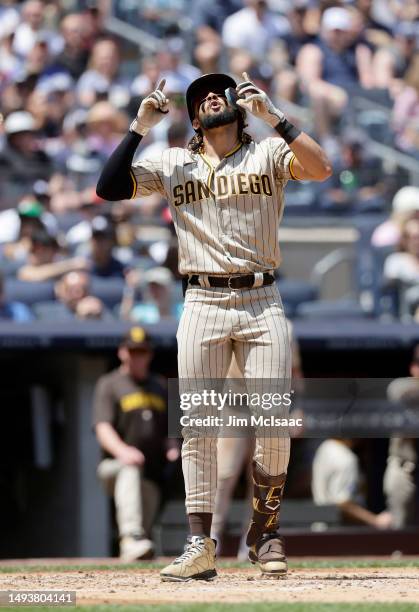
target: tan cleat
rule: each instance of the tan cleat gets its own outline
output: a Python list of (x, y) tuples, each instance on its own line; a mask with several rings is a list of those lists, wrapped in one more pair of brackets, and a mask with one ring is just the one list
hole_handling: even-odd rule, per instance
[(185, 582), (193, 580), (213, 580), (217, 575), (215, 567), (215, 548), (216, 542), (209, 537), (199, 536), (192, 536), (188, 538), (184, 553), (159, 573), (163, 581), (180, 581)]
[(152, 559), (154, 555), (154, 545), (152, 541), (144, 537), (136, 536), (124, 536), (120, 542), (120, 558), (126, 562), (133, 562), (139, 560), (145, 560)]
[(249, 559), (253, 564), (258, 563), (263, 575), (276, 576), (286, 575), (288, 569), (283, 539), (278, 533), (265, 533), (249, 550)]

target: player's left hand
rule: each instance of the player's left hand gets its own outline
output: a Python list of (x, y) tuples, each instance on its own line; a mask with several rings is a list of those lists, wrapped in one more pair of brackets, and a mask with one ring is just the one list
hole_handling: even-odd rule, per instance
[(274, 105), (266, 93), (255, 85), (249, 78), (245, 71), (243, 74), (244, 81), (238, 85), (236, 91), (240, 97), (236, 102), (237, 105), (250, 112), (257, 117), (263, 120), (274, 127), (285, 118), (283, 112), (277, 109)]

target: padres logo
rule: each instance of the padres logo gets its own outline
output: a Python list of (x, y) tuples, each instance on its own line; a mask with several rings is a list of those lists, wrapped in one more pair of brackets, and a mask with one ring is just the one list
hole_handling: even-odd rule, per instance
[(145, 330), (140, 327), (133, 327), (130, 331), (130, 335), (132, 340), (137, 343), (143, 342), (145, 338)]

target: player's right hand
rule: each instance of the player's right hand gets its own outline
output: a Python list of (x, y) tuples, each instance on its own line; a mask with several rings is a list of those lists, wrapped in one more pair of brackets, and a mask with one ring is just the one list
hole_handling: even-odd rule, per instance
[(273, 103), (265, 92), (255, 85), (249, 78), (246, 72), (243, 72), (244, 81), (238, 85), (236, 90), (239, 98), (236, 102), (236, 104), (274, 127), (281, 121), (284, 119), (284, 114), (279, 109), (275, 107)]
[(119, 452), (117, 457), (123, 464), (128, 465), (135, 465), (142, 466), (145, 462), (145, 458), (143, 454), (140, 450), (132, 446), (126, 445), (121, 448)]
[(169, 101), (163, 92), (166, 81), (163, 78), (159, 83), (154, 91), (144, 98), (139, 108), (136, 118), (130, 126), (130, 130), (134, 131), (143, 136), (146, 135), (149, 130), (160, 122), (164, 115), (168, 113), (168, 107)]
[(391, 528), (393, 524), (393, 518), (390, 512), (386, 511), (382, 511), (382, 512), (376, 515), (375, 522), (375, 527), (378, 529), (382, 529), (386, 530)]

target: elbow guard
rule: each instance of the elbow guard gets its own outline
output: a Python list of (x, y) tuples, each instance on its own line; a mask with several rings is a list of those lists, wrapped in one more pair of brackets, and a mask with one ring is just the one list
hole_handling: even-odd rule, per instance
[(96, 194), (101, 198), (105, 200), (112, 201), (118, 201), (124, 199), (129, 199), (135, 196), (135, 192), (133, 189), (132, 180), (129, 174), (127, 178), (130, 182), (119, 184), (116, 182), (106, 180), (106, 177), (101, 176), (98, 182), (96, 189)]

